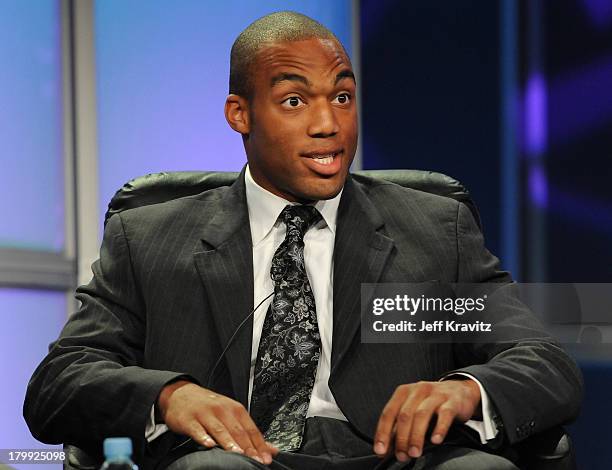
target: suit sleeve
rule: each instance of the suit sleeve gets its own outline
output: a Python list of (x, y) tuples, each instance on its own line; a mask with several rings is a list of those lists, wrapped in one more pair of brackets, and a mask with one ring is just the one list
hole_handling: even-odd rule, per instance
[(489, 297), (494, 303), (485, 310), (496, 331), (491, 342), (458, 343), (454, 345), (459, 364), (467, 365), (449, 373), (463, 372), (472, 375), (482, 383), (499, 414), (496, 422), (508, 440), (512, 444), (551, 427), (571, 421), (577, 417), (581, 405), (583, 384), (581, 374), (575, 363), (545, 330), (533, 313), (518, 298), (515, 285), (508, 274), (500, 270), (499, 260), (485, 248), (483, 237), (467, 207), (459, 203), (457, 218), (457, 244), (458, 258), (457, 279), (459, 283), (498, 283), (494, 295)]
[(93, 278), (89, 284), (78, 288), (76, 296), (82, 306), (67, 322), (58, 340), (51, 344), (49, 353), (33, 374), (28, 387), (24, 405), (24, 417), (34, 437), (44, 442), (74, 444), (94, 455), (100, 455), (102, 440), (107, 437), (126, 436), (131, 437), (135, 450), (134, 455), (138, 461), (145, 451), (145, 425), (162, 386), (182, 375), (175, 372), (146, 369), (142, 367), (145, 343), (146, 311), (132, 267), (128, 241), (125, 234), (122, 220), (119, 214), (112, 217), (107, 224), (99, 258), (92, 266)]

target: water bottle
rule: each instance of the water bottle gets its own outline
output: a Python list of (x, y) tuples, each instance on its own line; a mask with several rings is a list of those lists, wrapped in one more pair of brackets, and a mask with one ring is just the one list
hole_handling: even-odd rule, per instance
[(138, 466), (131, 460), (132, 450), (132, 443), (130, 438), (108, 438), (104, 440), (103, 445), (105, 460), (100, 470), (138, 470)]

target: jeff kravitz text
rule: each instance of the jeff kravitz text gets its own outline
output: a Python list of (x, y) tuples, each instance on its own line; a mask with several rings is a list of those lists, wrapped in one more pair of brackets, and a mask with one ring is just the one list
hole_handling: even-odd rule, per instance
[(430, 322), (423, 320), (418, 324), (417, 322), (404, 320), (393, 323), (385, 323), (380, 320), (373, 321), (373, 330), (377, 332), (389, 331), (396, 332), (400, 332), (404, 331), (409, 332), (491, 332), (491, 323), (487, 323), (482, 321), (478, 321), (471, 323), (458, 322), (454, 320), (438, 320)]

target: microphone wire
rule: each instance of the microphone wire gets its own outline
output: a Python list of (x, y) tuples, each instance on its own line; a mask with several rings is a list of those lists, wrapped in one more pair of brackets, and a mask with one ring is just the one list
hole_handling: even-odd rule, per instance
[(243, 326), (254, 314), (261, 305), (274, 294), (274, 290), (256, 305), (251, 311), (241, 322), (237, 327), (224, 348), (219, 357), (215, 363), (209, 376), (206, 387), (208, 389), (210, 389), (215, 378), (214, 375), (219, 365), (232, 344), (236, 336)]

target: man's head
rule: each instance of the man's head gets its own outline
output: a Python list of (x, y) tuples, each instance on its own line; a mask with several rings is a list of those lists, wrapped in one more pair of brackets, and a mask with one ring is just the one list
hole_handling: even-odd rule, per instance
[(251, 172), (256, 182), (270, 191), (289, 200), (304, 202), (334, 197), (342, 188), (357, 146), (357, 108), (355, 98), (355, 81), (350, 61), (343, 47), (334, 35), (322, 25), (303, 15), (290, 12), (282, 12), (269, 15), (254, 22), (241, 33), (232, 47), (230, 71), (230, 94), (227, 98), (225, 108), (226, 119), (233, 129), (242, 134)]

